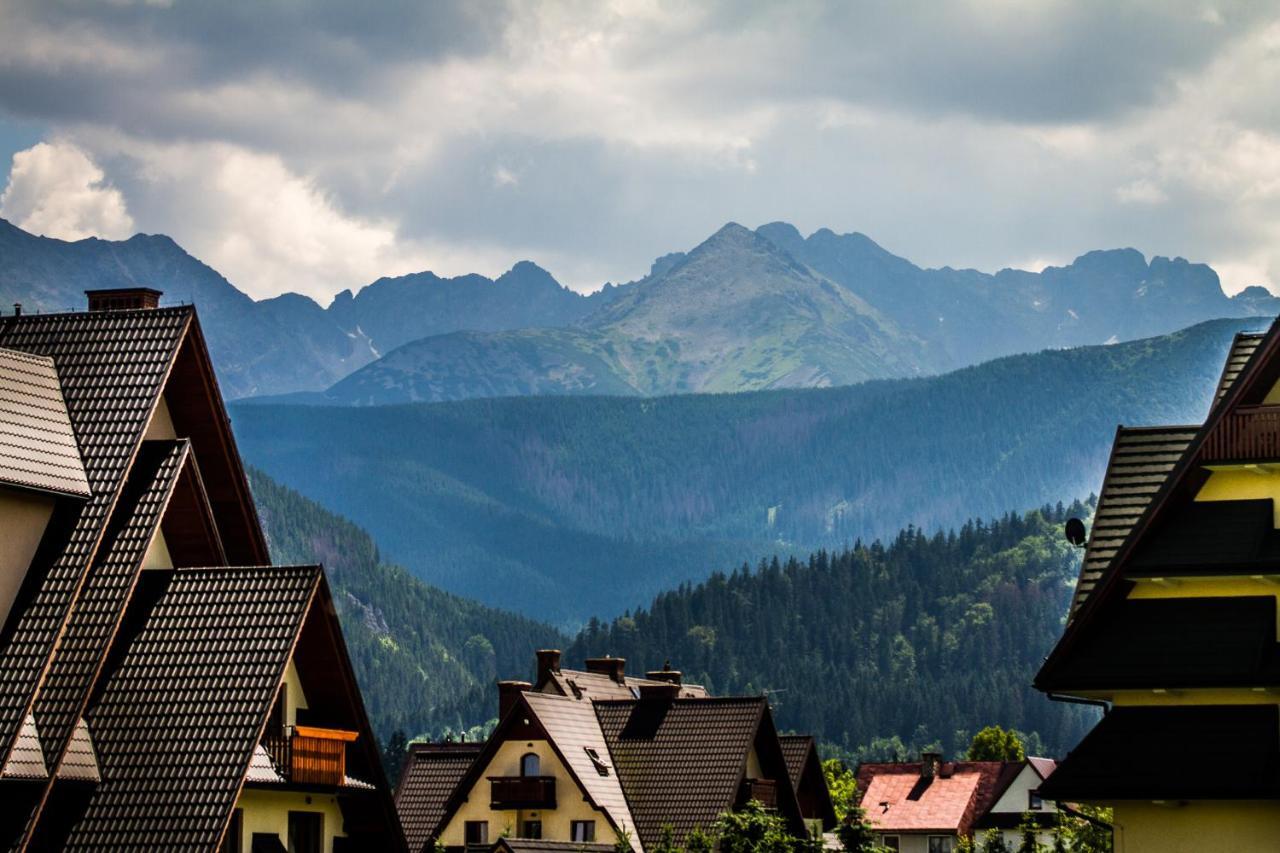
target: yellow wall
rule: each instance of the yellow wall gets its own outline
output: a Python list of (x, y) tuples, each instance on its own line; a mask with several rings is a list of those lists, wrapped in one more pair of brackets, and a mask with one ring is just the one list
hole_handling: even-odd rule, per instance
[(248, 788), (242, 791), (236, 807), (243, 810), (242, 830), (243, 834), (241, 850), (251, 850), (251, 840), (254, 833), (269, 833), (278, 835), (283, 844), (288, 845), (288, 812), (293, 811), (320, 812), (323, 816), (324, 840), (323, 850), (327, 853), (333, 849), (333, 837), (345, 835), (342, 814), (335, 796)]
[(1146, 802), (1124, 802), (1114, 804), (1115, 838), (1115, 853), (1203, 853), (1210, 850), (1243, 853), (1251, 851), (1274, 851), (1280, 848), (1280, 802), (1203, 802), (1164, 805)]
[(1213, 470), (1209, 478), (1196, 496), (1196, 501), (1243, 500), (1272, 498), (1276, 500), (1274, 525), (1280, 528), (1280, 471), (1273, 470), (1273, 466), (1262, 466), (1244, 467), (1234, 466)]
[(178, 438), (176, 433), (165, 398), (161, 396), (160, 400), (144, 435), (144, 440), (157, 440)]
[(146, 552), (142, 565), (142, 570), (165, 569), (173, 569), (173, 562), (168, 549), (162, 531), (158, 529)]
[(4, 622), (23, 581), (53, 510), (55, 499), (49, 495), (0, 487), (0, 625)]
[(286, 669), (283, 681), (287, 685), (286, 698), (286, 709), (285, 724), (289, 726), (296, 726), (297, 713), (298, 709), (309, 709), (309, 705), (293, 660), (291, 658)]
[[(542, 839), (571, 841), (571, 820), (595, 820), (595, 842), (613, 844), (617, 838), (604, 813), (593, 808), (585, 799), (581, 789), (546, 741), (515, 740), (504, 742), (479, 778), (466, 801), (442, 831), (440, 840), (446, 846), (462, 846), (465, 842), (465, 823), (469, 821), (488, 821), (490, 844), (502, 836), (517, 837), (523, 820), (542, 820)], [(490, 776), (520, 776), (520, 758), (530, 751), (540, 757), (540, 776), (555, 776), (557, 807), (553, 810), (490, 810)]]

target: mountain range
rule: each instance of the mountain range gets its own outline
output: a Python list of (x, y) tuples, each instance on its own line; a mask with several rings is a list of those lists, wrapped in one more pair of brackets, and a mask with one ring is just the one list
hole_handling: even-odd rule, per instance
[(390, 557), (433, 585), (567, 628), (592, 616), (613, 617), (665, 588), (768, 554), (801, 554), (893, 534), (908, 523), (930, 531), (1054, 501), (1080, 499), (1098, 487), (1116, 424), (1182, 423), (1202, 420), (1231, 338), (1239, 330), (1265, 328), (1269, 319), (1210, 321), (1173, 334), (1131, 342), (1007, 357), (936, 377), (877, 381), (835, 388), (655, 397), (524, 397), (365, 407), (317, 407), (242, 403), (230, 407), (237, 438), (247, 459), (271, 476), (368, 529)]
[(379, 280), (336, 296), (326, 308), (296, 293), (256, 302), (167, 237), (140, 235), (119, 242), (94, 239), (70, 242), (34, 236), (0, 219), (0, 304), (23, 303), (27, 311), (81, 307), (84, 289), (141, 285), (163, 290), (167, 300), (196, 302), (225, 394), (230, 398), (291, 396), (288, 401), (353, 405), (535, 394), (649, 395), (845, 385), (870, 379), (932, 375), (1012, 353), (1129, 339), (1170, 332), (1205, 319), (1280, 313), (1280, 300), (1259, 286), (1227, 298), (1211, 268), (1180, 259), (1146, 258), (1133, 249), (1089, 252), (1069, 265), (1033, 272), (923, 269), (887, 251), (864, 235), (819, 230), (806, 238), (787, 223), (770, 223), (753, 231), (731, 222), (690, 251), (663, 255), (641, 280), (582, 295), (562, 286), (547, 271), (525, 260), (494, 280), (475, 274), (445, 279), (429, 272)]

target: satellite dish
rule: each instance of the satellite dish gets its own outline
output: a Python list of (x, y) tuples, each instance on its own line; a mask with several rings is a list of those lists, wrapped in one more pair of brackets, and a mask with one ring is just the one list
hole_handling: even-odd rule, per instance
[(1073, 545), (1077, 547), (1081, 547), (1085, 545), (1087, 536), (1085, 526), (1082, 520), (1076, 517), (1072, 517), (1065, 523), (1065, 534), (1068, 541)]

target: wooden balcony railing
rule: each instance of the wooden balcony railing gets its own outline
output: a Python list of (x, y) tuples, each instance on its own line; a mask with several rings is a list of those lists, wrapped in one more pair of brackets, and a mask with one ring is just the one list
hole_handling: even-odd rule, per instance
[(491, 784), (491, 809), (552, 809), (556, 807), (556, 795), (555, 778), (548, 776), (515, 776), (511, 777), (488, 777)]
[(776, 781), (761, 779), (744, 779), (740, 786), (737, 800), (737, 804), (741, 806), (753, 800), (757, 801), (767, 808), (775, 808), (777, 803)]
[(282, 736), (269, 736), (264, 739), (263, 744), (279, 772), (291, 783), (342, 786), (346, 777), (345, 763), (347, 744), (357, 739), (357, 733), (343, 730), (298, 726), (287, 730)]
[(1242, 406), (1225, 416), (1218, 429), (1208, 436), (1201, 450), (1201, 463), (1219, 462), (1280, 460), (1280, 406)]

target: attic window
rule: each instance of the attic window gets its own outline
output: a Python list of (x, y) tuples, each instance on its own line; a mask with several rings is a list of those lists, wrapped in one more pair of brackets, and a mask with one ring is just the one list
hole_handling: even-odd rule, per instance
[(609, 767), (600, 757), (598, 752), (594, 748), (588, 747), (584, 747), (585, 751), (598, 773), (602, 776), (609, 776)]
[(575, 699), (581, 699), (583, 695), (583, 692), (574, 679), (565, 679), (573, 694)]

